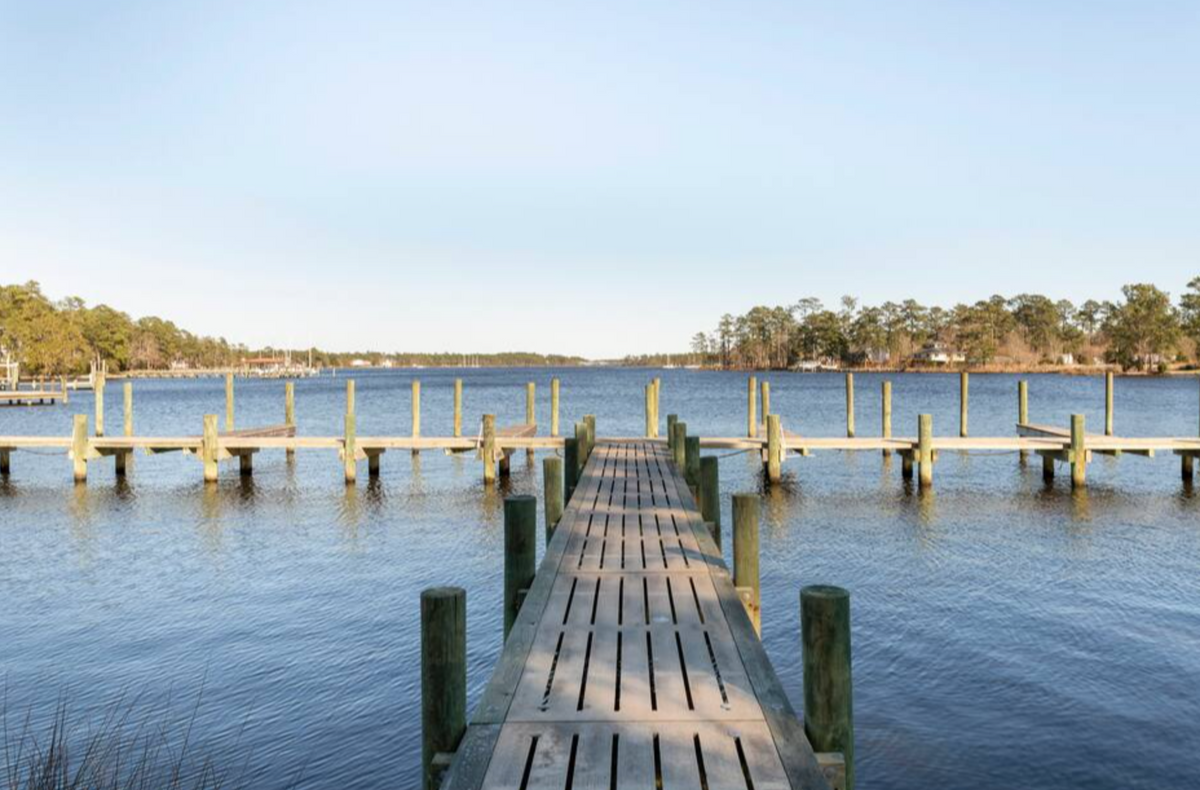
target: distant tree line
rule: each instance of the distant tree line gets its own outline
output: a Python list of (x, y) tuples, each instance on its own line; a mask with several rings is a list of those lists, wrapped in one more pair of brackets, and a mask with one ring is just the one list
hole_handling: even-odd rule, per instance
[[(23, 374), (56, 376), (88, 372), (91, 362), (105, 362), (111, 371), (158, 370), (181, 365), (193, 368), (223, 368), (240, 366), (246, 358), (282, 357), (288, 350), (269, 347), (256, 349), (222, 339), (195, 335), (167, 320), (151, 316), (136, 319), (107, 305), (88, 306), (75, 296), (55, 301), (43, 294), (37, 281), (18, 285), (0, 285), (0, 350), (6, 351), (21, 363)], [(465, 364), (507, 366), (570, 365), (584, 361), (578, 357), (546, 356), (523, 352), (465, 356), (458, 354), (390, 354), (379, 352), (334, 353), (315, 349), (292, 349), (293, 362), (306, 362), (311, 351), (314, 366), (344, 367), (359, 359), (375, 364), (442, 366)]]
[(1069, 355), (1077, 363), (1110, 363), (1126, 369), (1164, 369), (1200, 355), (1200, 277), (1195, 277), (1176, 305), (1167, 293), (1150, 284), (1124, 285), (1118, 302), (1087, 300), (1080, 305), (1035, 294), (1021, 294), (1010, 298), (998, 295), (970, 304), (925, 307), (913, 299), (874, 306), (860, 305), (856, 298), (844, 296), (838, 309), (827, 309), (819, 299), (807, 298), (786, 306), (756, 306), (742, 316), (725, 314), (712, 332), (694, 335), (691, 362), (715, 367), (749, 369), (786, 369), (806, 362), (858, 366), (908, 366), (930, 356), (931, 349), (941, 350), (971, 365), (1024, 365), (1057, 363)]

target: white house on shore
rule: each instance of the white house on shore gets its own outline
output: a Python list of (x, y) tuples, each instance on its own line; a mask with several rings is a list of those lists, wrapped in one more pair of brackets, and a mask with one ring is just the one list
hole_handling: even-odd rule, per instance
[(961, 351), (952, 348), (941, 342), (928, 343), (913, 355), (913, 361), (925, 364), (942, 365), (962, 363), (966, 361), (966, 356)]

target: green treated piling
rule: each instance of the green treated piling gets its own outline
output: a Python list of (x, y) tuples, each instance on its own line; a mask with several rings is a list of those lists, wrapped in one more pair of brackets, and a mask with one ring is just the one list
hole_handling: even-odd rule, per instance
[(680, 421), (676, 421), (673, 431), (674, 433), (673, 452), (673, 459), (677, 468), (680, 472), (684, 472), (686, 468), (686, 435), (687, 427), (685, 422)]
[(800, 595), (804, 689), (803, 719), (807, 736), (815, 753), (840, 752), (844, 757), (847, 790), (854, 788), (854, 739), (851, 661), (850, 601), (848, 591), (838, 587), (815, 585), (802, 588)]
[(772, 483), (778, 483), (781, 479), (783, 444), (783, 436), (780, 415), (769, 414), (766, 418), (767, 440), (767, 459), (766, 468), (768, 481)]
[[(882, 425), (881, 436), (886, 439), (891, 438), (892, 434), (892, 383), (888, 380), (884, 380), (881, 385), (881, 421)], [(882, 453), (884, 457), (888, 457), (893, 453), (888, 449), (884, 449)]]
[(466, 729), (466, 591), (456, 587), (438, 587), (424, 590), (421, 594), (421, 662), (422, 724), (422, 790), (437, 790), (452, 753), (456, 751)]
[(698, 496), (700, 477), (700, 440), (698, 436), (690, 435), (685, 437), (685, 463), (684, 467), (685, 479), (694, 496)]
[(504, 637), (507, 638), (517, 618), (525, 594), (532, 585), (536, 570), (536, 498), (528, 495), (515, 495), (504, 498), (504, 526), (505, 530), (504, 557)]
[(710, 525), (714, 541), (720, 550), (721, 544), (720, 502), (719, 467), (719, 459), (715, 456), (706, 456), (701, 458), (700, 465), (700, 507), (703, 520)]
[(579, 477), (578, 448), (578, 438), (564, 438), (564, 445), (563, 463), (564, 471), (564, 502), (569, 503), (576, 489)]
[(738, 593), (757, 632), (761, 634), (761, 596), (759, 570), (759, 496), (753, 493), (738, 493), (733, 496), (732, 510), (733, 518), (733, 550), (734, 582)]
[(554, 531), (562, 516), (564, 509), (564, 488), (563, 459), (557, 456), (547, 456), (543, 461), (544, 502), (545, 518), (545, 532), (547, 545), (553, 535)]
[(496, 453), (495, 414), (484, 414), (483, 418), (482, 431), (482, 446), (481, 451), (483, 466), (483, 477), (485, 485), (490, 485), (494, 483), (496, 475), (495, 457)]
[(922, 489), (932, 487), (933, 481), (933, 474), (934, 452), (932, 448), (932, 416), (928, 414), (919, 415), (918, 434), (917, 462), (919, 466), (919, 482)]
[(1105, 436), (1113, 436), (1114, 408), (1114, 375), (1112, 371), (1107, 371), (1105, 375)]
[(969, 373), (963, 370), (960, 374), (960, 437), (968, 437), (968, 432), (969, 383)]
[(674, 448), (674, 440), (675, 434), (674, 427), (678, 420), (677, 414), (667, 414), (667, 439), (668, 449), (673, 452)]
[(756, 377), (750, 376), (748, 380), (747, 424), (747, 436), (754, 439), (757, 435), (757, 386)]
[(1076, 414), (1071, 417), (1071, 459), (1072, 486), (1076, 488), (1084, 487), (1086, 480), (1087, 451), (1085, 444), (1085, 424), (1084, 415)]

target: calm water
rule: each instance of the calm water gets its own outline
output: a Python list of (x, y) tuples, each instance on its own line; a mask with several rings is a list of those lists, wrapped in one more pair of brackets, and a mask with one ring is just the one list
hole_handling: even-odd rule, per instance
[[(280, 787), (302, 767), (305, 788), (415, 787), (419, 761), (418, 594), (427, 585), (456, 584), (469, 590), (469, 692), (474, 705), (501, 647), (501, 493), (482, 491), (477, 461), (435, 453), (384, 455), (382, 479), (346, 490), (335, 453), (303, 450), (289, 467), (282, 453), (259, 455), (251, 482), (224, 466), (219, 486), (205, 488), (197, 460), (176, 454), (137, 457), (127, 485), (116, 484), (110, 460), (92, 463), (88, 487), (72, 487), (65, 457), (15, 452), (12, 477), (0, 486), (0, 668), (6, 679), (9, 711), (48, 710), (64, 695), (79, 711), (103, 710), (122, 695), (204, 695), (195, 737), (210, 749), (246, 751), (262, 787)], [(888, 465), (875, 453), (826, 453), (787, 461), (788, 487), (767, 493), (762, 536), (764, 643), (794, 703), (801, 701), (797, 590), (806, 583), (834, 583), (852, 589), (858, 776), (862, 788), (995, 787), (1175, 788), (1196, 785), (1200, 769), (1200, 500), (1180, 484), (1178, 458), (1096, 458), (1086, 492), (1071, 493), (1067, 471), (1047, 490), (1036, 458), (1023, 470), (1013, 454), (941, 456), (933, 495), (920, 496), (901, 485), (898, 458)], [(501, 424), (524, 421), (524, 381), (537, 380), (540, 420), (548, 424), (549, 371), (421, 371), (358, 374), (359, 435), (408, 434), (411, 375), (423, 379), (423, 434), (450, 434), (452, 378), (465, 377), (468, 433), (480, 412), (494, 409)], [(563, 425), (595, 412), (600, 434), (640, 434), (646, 371), (561, 370)], [(745, 429), (744, 375), (663, 371), (663, 413), (681, 413), (694, 433), (738, 435)], [(1117, 379), (1117, 433), (1194, 436), (1198, 424), (1196, 380)], [(202, 413), (223, 413), (223, 382), (136, 382), (136, 431), (162, 435), (199, 434)], [(843, 381), (835, 375), (774, 374), (771, 399), (789, 431), (836, 436), (844, 429)], [(896, 434), (914, 434), (917, 411), (931, 411), (938, 433), (957, 429), (957, 376), (893, 375)], [(1090, 428), (1102, 427), (1102, 379), (1031, 376), (1031, 416), (1065, 426), (1071, 411), (1085, 411)], [(1011, 435), (1016, 410), (1015, 377), (975, 375), (971, 382), (971, 430), (974, 435)], [(297, 382), (299, 433), (340, 434), (344, 378)], [(66, 407), (0, 410), (0, 434), (67, 434), (72, 412), (92, 410), (91, 396), (82, 392)], [(282, 382), (238, 381), (238, 427), (281, 422)], [(756, 462), (743, 453), (722, 460), (725, 511), (730, 493), (758, 487)], [(879, 431), (879, 376), (857, 376), (859, 435)], [(540, 494), (540, 464), (529, 467), (516, 455), (509, 491)], [(109, 431), (121, 424), (120, 386), (109, 386)]]

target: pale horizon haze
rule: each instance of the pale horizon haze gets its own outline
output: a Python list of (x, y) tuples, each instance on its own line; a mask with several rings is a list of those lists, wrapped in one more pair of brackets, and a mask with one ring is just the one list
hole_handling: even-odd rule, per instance
[(249, 344), (350, 350), (484, 352), (519, 350), (603, 358), (686, 348), (693, 333), (712, 330), (721, 315), (816, 296), (833, 306), (846, 293), (872, 304), (909, 298), (942, 306), (1029, 291), (1072, 300), (1117, 299), (1123, 283), (1152, 282), (1177, 297), (1200, 267), (1200, 2), (751, 2), (747, 3), (403, 2), (20, 2), (0, 0), (0, 284), (37, 280), (54, 299), (72, 295), (137, 315), (158, 314), (189, 330)]

